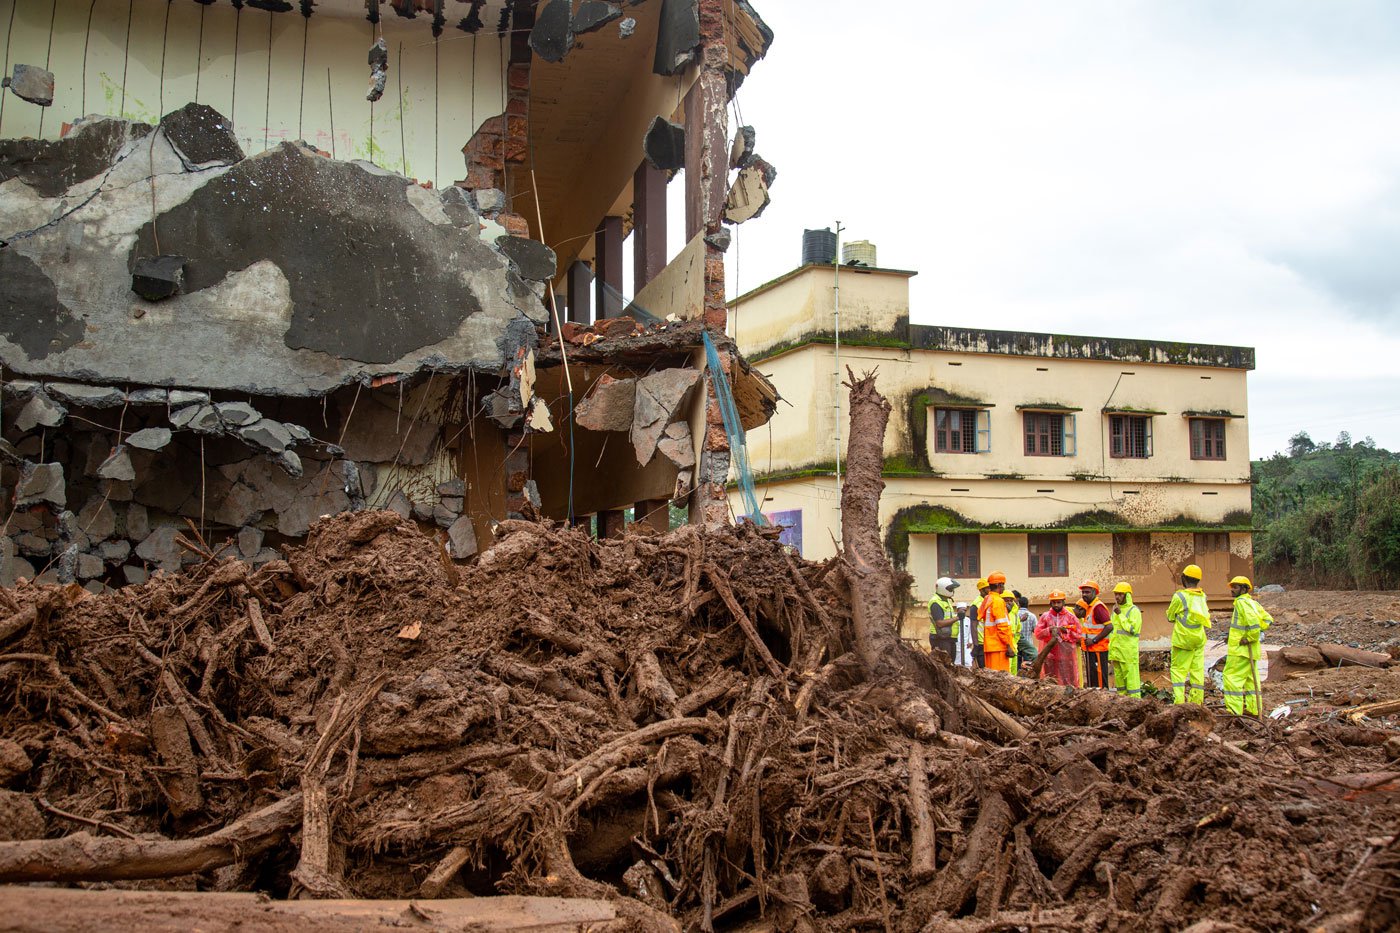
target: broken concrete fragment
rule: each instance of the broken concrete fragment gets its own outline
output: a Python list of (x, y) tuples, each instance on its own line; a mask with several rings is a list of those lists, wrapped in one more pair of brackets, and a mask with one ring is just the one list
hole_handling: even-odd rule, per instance
[(131, 546), (129, 541), (122, 539), (103, 541), (98, 548), (98, 553), (104, 561), (112, 563), (121, 563), (129, 557), (131, 552)]
[(223, 433), (224, 429), (223, 421), (219, 418), (217, 410), (213, 405), (206, 404), (197, 407), (185, 426), (198, 433), (211, 435)]
[(433, 512), (435, 506), (426, 502), (418, 501), (411, 502), (412, 512), (412, 517), (417, 521), (425, 523), (429, 523), (433, 521)]
[(701, 43), (698, 0), (663, 0), (660, 17), (653, 69), (656, 74), (670, 76), (678, 74), (696, 58)]
[(119, 503), (132, 501), (133, 497), (133, 491), (130, 481), (101, 480), (99, 484), (99, 492), (111, 501)]
[(658, 451), (680, 469), (687, 469), (695, 464), (694, 443), (688, 423), (684, 421), (678, 421), (667, 426), (663, 437), (658, 443)]
[(20, 464), (20, 477), (16, 487), (16, 508), (46, 502), (62, 508), (66, 505), (66, 492), (63, 466), (58, 463), (36, 464), (25, 461)]
[(526, 237), (504, 236), (497, 241), (497, 247), (510, 261), (522, 278), (528, 281), (544, 282), (552, 279), (555, 275), (557, 262), (555, 252), (544, 244)]
[(222, 402), (214, 406), (221, 420), (226, 424), (235, 426), (252, 424), (263, 416), (249, 404), (242, 402)]
[(448, 508), (443, 503), (439, 503), (433, 507), (432, 514), (432, 521), (440, 527), (446, 528), (449, 527), (457, 520), (460, 515), (460, 510), (454, 511)]
[(722, 252), (726, 252), (730, 246), (732, 241), (732, 235), (728, 228), (722, 227), (713, 234), (708, 234), (704, 237), (704, 241), (709, 245), (714, 247)]
[(251, 559), (257, 555), (262, 547), (264, 539), (264, 532), (260, 529), (250, 526), (243, 526), (236, 535), (238, 553), (246, 559)]
[(636, 28), (637, 22), (634, 18), (628, 17), (621, 20), (619, 24), (619, 37), (622, 39), (630, 38), (634, 33)]
[(453, 479), (441, 483), (437, 485), (436, 490), (439, 496), (464, 497), (466, 490), (464, 481), (460, 479)]
[(127, 537), (136, 540), (142, 540), (150, 534), (151, 529), (148, 510), (145, 506), (138, 503), (133, 503), (127, 507), (124, 533)]
[(529, 38), (529, 46), (544, 62), (560, 62), (573, 46), (574, 36), (572, 21), (572, 0), (548, 0), (538, 11)]
[(111, 537), (115, 533), (117, 518), (114, 511), (104, 498), (94, 497), (87, 502), (77, 515), (77, 523), (80, 531), (93, 541), (99, 542)]
[(15, 397), (22, 398), (29, 396), (42, 387), (40, 382), (31, 380), (15, 379), (9, 381), (4, 384), (4, 393)]
[[(54, 543), (36, 533), (28, 532), (17, 536), (13, 539), (13, 543), (23, 555), (34, 557), (48, 557), (52, 552)], [(11, 539), (6, 538), (1, 540), (8, 541)]]
[(387, 44), (382, 36), (377, 39), (368, 52), (368, 64), (370, 68), (370, 85), (365, 99), (372, 102), (380, 100), (386, 87), (388, 65)]
[(91, 386), (77, 383), (53, 382), (45, 387), (48, 394), (68, 404), (99, 408), (120, 407), (125, 401), (125, 394), (118, 388), (107, 386)]
[(142, 258), (137, 260), (133, 268), (131, 290), (140, 297), (149, 301), (159, 301), (172, 297), (180, 292), (184, 283), (185, 266), (188, 260), (184, 256), (171, 254)]
[(460, 515), (464, 508), (464, 497), (458, 496), (442, 496), (439, 501), (440, 505), (449, 512), (455, 515)]
[(127, 401), (131, 404), (141, 405), (146, 404), (158, 404), (163, 405), (168, 404), (169, 396), (167, 390), (156, 388), (143, 388), (127, 392)]
[(135, 432), (127, 437), (125, 443), (133, 447), (144, 450), (155, 451), (162, 449), (168, 445), (172, 438), (172, 432), (167, 428), (160, 427), (158, 428), (146, 428)]
[(136, 548), (137, 556), (161, 569), (173, 572), (179, 570), (181, 562), (181, 549), (174, 539), (180, 530), (174, 526), (162, 526), (152, 531)]
[(303, 426), (290, 422), (284, 422), (283, 425), (296, 443), (310, 443), (313, 439), (311, 432)]
[(739, 169), (748, 167), (755, 159), (756, 132), (754, 127), (745, 125), (739, 128), (732, 143), (730, 153), (730, 169)]
[(602, 0), (583, 0), (573, 18), (573, 33), (577, 35), (594, 31), (611, 22), (621, 17), (622, 11), (620, 5)]
[(407, 519), (411, 517), (413, 513), (413, 505), (401, 488), (394, 491), (386, 503), (385, 508), (398, 514), (403, 518)]
[(503, 211), (506, 206), (506, 196), (502, 190), (494, 188), (483, 188), (475, 191), (473, 195), (477, 211), (483, 214)]
[(631, 436), (638, 463), (644, 466), (650, 462), (668, 424), (675, 418), (685, 399), (699, 378), (699, 370), (685, 368), (674, 368), (656, 372), (638, 380)]
[(101, 576), (105, 569), (103, 560), (98, 555), (87, 553), (78, 553), (76, 557), (74, 573), (77, 579), (88, 580)]
[(677, 170), (685, 167), (685, 130), (683, 126), (669, 121), (660, 116), (656, 116), (648, 128), (643, 140), (644, 156), (653, 167), (659, 170)]
[(281, 452), (273, 459), (288, 475), (295, 477), (302, 477), (304, 470), (301, 459), (294, 451), (289, 449)]
[(16, 418), (15, 427), (22, 432), (28, 432), (37, 426), (56, 427), (62, 424), (67, 414), (66, 410), (42, 391), (35, 391)]
[(207, 104), (191, 103), (164, 116), (159, 125), (170, 143), (190, 166), (199, 166), (213, 163), (232, 164), (243, 160), (245, 156), (232, 129), (231, 121)]
[(43, 68), (33, 65), (17, 64), (13, 67), (12, 74), (5, 82), (13, 93), (22, 99), (46, 108), (53, 104), (55, 80), (53, 73)]
[(210, 400), (210, 396), (207, 392), (173, 389), (168, 391), (168, 404), (172, 409), (184, 406), (206, 403)]
[(98, 478), (110, 480), (131, 481), (135, 479), (135, 470), (130, 457), (129, 449), (124, 445), (118, 445), (97, 470)]
[(124, 579), (127, 585), (139, 585), (147, 582), (149, 575), (145, 568), (137, 565), (124, 565), (121, 569)]
[(725, 221), (734, 224), (741, 224), (760, 215), (770, 202), (769, 187), (777, 172), (756, 156), (753, 163), (741, 170), (730, 190), (726, 203), (724, 217)]
[(246, 442), (261, 447), (271, 452), (280, 453), (292, 444), (291, 434), (280, 422), (265, 418), (239, 428), (237, 433)]
[(634, 414), (637, 380), (630, 378), (617, 379), (605, 374), (599, 379), (590, 393), (575, 406), (575, 420), (580, 427), (595, 431), (625, 431), (631, 428)]
[(201, 410), (204, 406), (200, 404), (193, 404), (188, 406), (174, 409), (169, 416), (170, 423), (178, 428), (184, 428), (188, 426), (193, 419)]
[(463, 516), (452, 523), (447, 530), (449, 556), (460, 560), (477, 554), (478, 546), (472, 521), (469, 517)]

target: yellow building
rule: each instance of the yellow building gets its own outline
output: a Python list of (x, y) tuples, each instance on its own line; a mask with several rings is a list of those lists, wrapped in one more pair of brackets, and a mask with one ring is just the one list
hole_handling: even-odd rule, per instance
[(744, 354), (784, 398), (770, 424), (748, 433), (749, 456), (763, 510), (811, 560), (831, 556), (840, 537), (839, 492), (845, 439), (845, 370), (878, 370), (877, 385), (893, 407), (887, 434), (881, 521), (890, 555), (915, 578), (904, 634), (916, 638), (928, 628), (923, 606), (942, 574), (961, 581), (961, 599), (976, 600), (975, 579), (997, 569), (1042, 612), (1050, 590), (1072, 591), (1090, 577), (1108, 594), (1116, 580), (1131, 581), (1145, 617), (1144, 647), (1167, 647), (1166, 609), (1182, 565), (1199, 563), (1213, 604), (1226, 607), (1230, 575), (1251, 572), (1252, 557), (1246, 374), (1255, 366), (1252, 348), (973, 329), (910, 324), (908, 287), (913, 271), (810, 263), (754, 289), (731, 302), (730, 328)]

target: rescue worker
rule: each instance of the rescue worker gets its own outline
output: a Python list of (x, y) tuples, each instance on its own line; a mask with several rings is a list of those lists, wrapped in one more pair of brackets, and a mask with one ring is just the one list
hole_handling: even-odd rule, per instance
[(979, 605), (972, 614), (974, 621), (973, 655), (976, 667), (985, 667), (984, 646), (984, 633), (983, 610), (990, 592), (990, 584), (986, 578), (981, 578), (976, 583), (976, 587), (979, 593)]
[(954, 591), (960, 584), (948, 577), (940, 577), (936, 582), (934, 595), (928, 603), (930, 622), (930, 645), (932, 650), (942, 650), (951, 658), (955, 656), (958, 634), (958, 624), (953, 599)]
[(1099, 600), (1100, 589), (1096, 581), (1085, 579), (1080, 586), (1081, 600), (1085, 613), (1081, 626), (1084, 632), (1083, 651), (1083, 679), (1085, 687), (1109, 689), (1113, 686), (1108, 656), (1109, 638), (1112, 632), (1111, 613), (1107, 606)]
[(983, 627), (984, 664), (989, 670), (1008, 671), (1008, 653), (1011, 643), (1011, 632), (1005, 600), (1003, 596), (1006, 578), (1002, 572), (993, 572), (987, 576), (990, 593), (983, 601), (979, 614)]
[(1211, 620), (1207, 598), (1200, 586), (1202, 571), (1198, 565), (1192, 564), (1184, 568), (1180, 577), (1182, 588), (1173, 595), (1166, 612), (1168, 621), (1173, 624), (1170, 658), (1170, 672), (1174, 703), (1204, 705), (1204, 685), (1205, 681), (1204, 652)]
[(1008, 672), (1014, 675), (1019, 672), (1020, 658), (1019, 647), (1022, 631), (1017, 594), (1014, 590), (1009, 592), (1003, 592), (1002, 596), (1007, 614), (1007, 622), (1010, 633), (1010, 639), (1007, 652)]
[(1033, 663), (1037, 653), (1033, 637), (1037, 618), (1029, 609), (1029, 599), (1018, 592), (1015, 595), (1018, 603), (1016, 613), (1020, 626), (1017, 644), (1018, 673), (1024, 673), (1028, 665)]
[(1035, 628), (1035, 636), (1041, 653), (1048, 653), (1040, 672), (1043, 679), (1052, 679), (1062, 685), (1078, 687), (1078, 644), (1083, 635), (1076, 616), (1065, 608), (1066, 594), (1059, 591), (1052, 591), (1048, 597), (1051, 608), (1039, 618)]
[(1223, 679), (1223, 690), (1226, 708), (1235, 715), (1249, 714), (1256, 716), (1261, 712), (1256, 663), (1262, 634), (1273, 621), (1271, 614), (1252, 596), (1252, 583), (1246, 576), (1236, 576), (1229, 582), (1234, 599)]
[(972, 610), (967, 602), (959, 602), (955, 605), (957, 638), (957, 652), (954, 662), (961, 666), (968, 667), (974, 666), (973, 640), (973, 632), (976, 626), (975, 620)]
[(1132, 585), (1126, 582), (1119, 582), (1114, 588), (1115, 603), (1109, 637), (1108, 658), (1112, 665), (1113, 682), (1118, 693), (1134, 697), (1142, 697), (1140, 673), (1140, 639), (1142, 624), (1141, 610), (1132, 602)]

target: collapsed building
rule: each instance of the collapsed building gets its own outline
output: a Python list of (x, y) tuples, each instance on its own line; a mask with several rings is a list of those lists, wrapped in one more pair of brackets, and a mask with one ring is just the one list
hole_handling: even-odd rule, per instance
[[(773, 37), (750, 5), (712, 0), (351, 2), (117, 3), (19, 3), (7, 40), (12, 66), (0, 111), (0, 363), (4, 373), (0, 585), (24, 578), (120, 585), (217, 553), (266, 564), (322, 514), (386, 507), (436, 528), (446, 555), (468, 558), (496, 521), (520, 515), (596, 523), (600, 535), (619, 534), (626, 513), (665, 529), (674, 502), (705, 522), (726, 519), (731, 442), (770, 417), (777, 395), (725, 338), (724, 227), (760, 213), (775, 172), (755, 153), (753, 128), (728, 126), (726, 104)], [(667, 182), (683, 175), (687, 243), (666, 248)], [(634, 280), (623, 283), (623, 242), (631, 235)]]

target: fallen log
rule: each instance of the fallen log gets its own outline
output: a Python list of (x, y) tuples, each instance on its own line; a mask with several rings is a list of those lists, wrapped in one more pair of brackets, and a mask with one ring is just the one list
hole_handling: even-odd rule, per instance
[(282, 842), (301, 821), (303, 805), (301, 793), (294, 793), (207, 835), (184, 840), (111, 839), (80, 832), (59, 838), (0, 843), (0, 883), (117, 881), (175, 877), (220, 868), (248, 858)]

